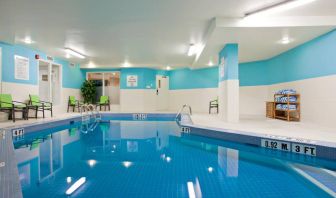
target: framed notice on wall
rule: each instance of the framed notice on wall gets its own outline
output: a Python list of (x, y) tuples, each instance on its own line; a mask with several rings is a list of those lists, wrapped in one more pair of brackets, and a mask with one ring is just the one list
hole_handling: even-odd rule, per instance
[(128, 75), (127, 78), (127, 87), (137, 87), (138, 85), (138, 76), (136, 75)]
[(29, 80), (29, 58), (24, 57), (16, 55), (14, 57), (14, 61), (15, 79), (24, 80)]

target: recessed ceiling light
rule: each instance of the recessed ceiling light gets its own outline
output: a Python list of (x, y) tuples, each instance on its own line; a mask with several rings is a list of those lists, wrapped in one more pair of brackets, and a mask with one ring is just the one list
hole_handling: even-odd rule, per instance
[(72, 55), (81, 59), (85, 59), (85, 56), (80, 53), (73, 50), (69, 48), (65, 48), (65, 50), (67, 54)]
[(292, 41), (293, 40), (288, 37), (285, 37), (281, 39), (280, 43), (285, 45), (291, 43)]
[(316, 1), (317, 0), (288, 0), (263, 8), (262, 8), (253, 12), (252, 12), (245, 14), (245, 17), (260, 16), (268, 15), (276, 13), (283, 11), (289, 10), (297, 7), (302, 6), (309, 3)]
[(213, 66), (214, 65), (212, 61), (210, 60), (208, 64), (208, 66)]
[(172, 67), (168, 66), (167, 65), (166, 70), (171, 70), (171, 68)]
[(190, 44), (188, 52), (188, 56), (191, 56), (195, 54), (195, 45), (194, 44)]
[(95, 68), (97, 66), (93, 63), (95, 62), (90, 61), (88, 64), (88, 67), (91, 68)]
[(27, 37), (22, 41), (27, 44), (32, 44), (33, 42), (31, 38), (29, 37)]
[(123, 64), (123, 67), (130, 67), (130, 62), (129, 64), (126, 60)]
[(68, 59), (70, 58), (70, 54), (67, 53), (66, 56), (67, 60)]

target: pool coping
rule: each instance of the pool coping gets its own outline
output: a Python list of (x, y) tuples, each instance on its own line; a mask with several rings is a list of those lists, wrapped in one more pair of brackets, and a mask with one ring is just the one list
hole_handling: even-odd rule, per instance
[(269, 134), (265, 134), (245, 131), (229, 129), (213, 127), (198, 125), (193, 123), (191, 118), (189, 114), (184, 114), (183, 117), (186, 116), (190, 118), (182, 119), (181, 126), (190, 128), (189, 132), (194, 135), (198, 135), (206, 137), (214, 138), (226, 141), (231, 141), (239, 143), (248, 144), (260, 147), (262, 147), (261, 143), (262, 139), (272, 140), (282, 142), (293, 144), (309, 145), (310, 146), (316, 147), (316, 157), (319, 157), (331, 160), (336, 160), (336, 143), (323, 141), (306, 139), (302, 138), (295, 138), (284, 136), (280, 136)]

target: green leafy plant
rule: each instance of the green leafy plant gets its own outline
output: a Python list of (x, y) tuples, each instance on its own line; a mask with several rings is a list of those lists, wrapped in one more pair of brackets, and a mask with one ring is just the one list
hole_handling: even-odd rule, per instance
[(96, 89), (94, 81), (91, 81), (87, 80), (85, 81), (84, 81), (81, 87), (81, 93), (84, 99), (84, 103), (93, 103), (96, 95)]

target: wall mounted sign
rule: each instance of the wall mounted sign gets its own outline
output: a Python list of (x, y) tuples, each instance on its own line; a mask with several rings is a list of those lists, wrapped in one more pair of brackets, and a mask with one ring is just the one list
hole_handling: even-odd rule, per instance
[(24, 57), (16, 55), (15, 54), (14, 59), (15, 75), (15, 79), (24, 80), (29, 80), (29, 58)]
[(138, 76), (136, 75), (127, 75), (127, 87), (137, 87), (138, 85)]
[(266, 139), (261, 139), (261, 147), (263, 147), (271, 149), (278, 150), (295, 153), (312, 156), (316, 156), (316, 147), (314, 146), (307, 145), (295, 143), (285, 142), (276, 140)]

